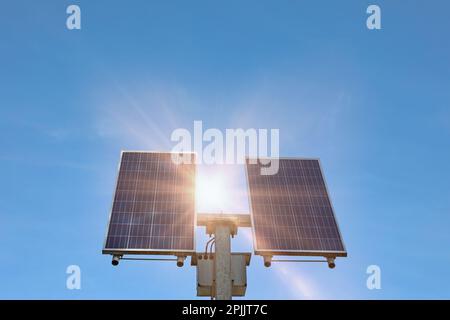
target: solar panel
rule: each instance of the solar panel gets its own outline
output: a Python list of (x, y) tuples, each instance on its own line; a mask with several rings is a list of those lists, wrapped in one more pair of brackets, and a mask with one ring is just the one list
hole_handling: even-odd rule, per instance
[(107, 234), (103, 251), (106, 254), (190, 254), (194, 252), (195, 248), (194, 230), (196, 222), (195, 207), (195, 153), (185, 153), (184, 157), (190, 157), (189, 164), (176, 164), (172, 159), (172, 153), (142, 152), (133, 152), (123, 151), (121, 157), (119, 171), (116, 186)]
[(291, 159), (283, 158), (279, 160), (279, 169), (276, 175), (261, 175), (262, 165), (254, 159), (247, 159), (246, 166), (250, 203), (255, 254), (266, 255), (331, 256), (347, 256), (346, 250), (341, 237), (320, 165), (319, 160), (315, 159)]

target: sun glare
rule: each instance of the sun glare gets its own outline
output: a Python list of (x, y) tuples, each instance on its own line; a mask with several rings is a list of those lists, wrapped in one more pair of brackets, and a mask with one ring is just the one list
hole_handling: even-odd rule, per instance
[(219, 212), (223, 211), (227, 201), (226, 183), (225, 178), (222, 174), (218, 173), (212, 174), (208, 174), (205, 173), (197, 175), (196, 190), (196, 197), (197, 208), (199, 212)]
[(244, 167), (241, 165), (209, 165), (201, 164), (197, 166), (196, 183), (196, 207), (198, 213), (248, 213), (247, 188)]

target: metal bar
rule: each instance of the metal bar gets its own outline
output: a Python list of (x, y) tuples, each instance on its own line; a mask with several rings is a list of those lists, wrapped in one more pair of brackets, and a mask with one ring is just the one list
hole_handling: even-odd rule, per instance
[(327, 260), (297, 260), (291, 259), (293, 260), (287, 259), (275, 259), (270, 261), (275, 262), (325, 262), (326, 264)]
[(122, 258), (119, 260), (129, 260), (146, 261), (177, 261), (177, 259), (175, 258), (169, 258), (165, 259), (161, 258)]
[(238, 227), (251, 227), (251, 220), (249, 214), (226, 214), (222, 213), (218, 214), (210, 213), (197, 213), (197, 226), (206, 226), (210, 223), (214, 223), (229, 222), (234, 223)]
[(215, 298), (218, 300), (232, 300), (232, 290), (231, 267), (231, 257), (230, 230), (230, 226), (227, 224), (217, 224), (215, 227), (215, 262), (214, 260), (215, 268)]

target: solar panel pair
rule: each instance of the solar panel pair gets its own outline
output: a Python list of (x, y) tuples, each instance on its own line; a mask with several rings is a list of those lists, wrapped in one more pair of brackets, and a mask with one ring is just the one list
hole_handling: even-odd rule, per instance
[[(141, 254), (162, 254), (189, 255), (195, 252), (195, 230), (196, 223), (195, 200), (195, 153), (186, 153), (189, 160), (187, 164), (176, 164), (172, 158), (173, 153), (139, 152), (122, 152), (112, 209), (103, 253), (119, 255), (128, 253)], [(294, 159), (280, 158), (279, 169), (275, 175), (261, 175), (262, 164), (254, 159), (247, 159), (246, 166), (255, 254), (263, 255), (290, 255), (347, 256), (335, 217), (319, 161), (315, 159)]]

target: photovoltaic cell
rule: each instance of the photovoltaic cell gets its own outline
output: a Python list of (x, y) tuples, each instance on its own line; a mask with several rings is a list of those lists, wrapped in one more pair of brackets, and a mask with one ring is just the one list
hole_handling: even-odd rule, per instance
[(246, 164), (255, 251), (256, 254), (301, 255), (326, 255), (343, 256), (347, 255), (340, 233), (329, 197), (319, 161), (315, 159), (279, 159), (279, 172), (274, 175), (261, 175), (261, 164), (255, 160), (247, 159)]
[(191, 158), (188, 164), (175, 164), (170, 153), (142, 152), (122, 152), (119, 170), (107, 235), (103, 252), (119, 254), (129, 253), (146, 254), (153, 254), (192, 253), (194, 249), (195, 207), (195, 154), (184, 154)]

